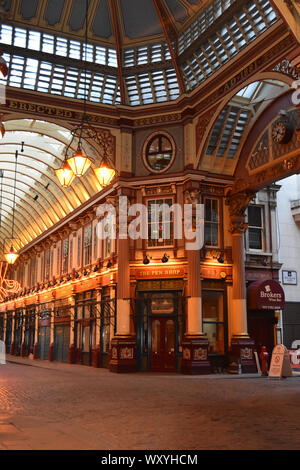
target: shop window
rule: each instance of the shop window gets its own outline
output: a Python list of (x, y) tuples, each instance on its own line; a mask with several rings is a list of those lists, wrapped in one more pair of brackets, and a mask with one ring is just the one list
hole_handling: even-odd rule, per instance
[(259, 250), (263, 250), (263, 232), (264, 228), (263, 223), (263, 208), (260, 206), (250, 205), (248, 208), (248, 243), (249, 249)]
[(77, 264), (80, 268), (81, 264), (81, 236), (79, 233), (77, 240)]
[(105, 224), (103, 228), (104, 232), (103, 237), (104, 235), (103, 244), (103, 257), (104, 259), (112, 255), (112, 240), (114, 236), (113, 216), (110, 214), (108, 214), (105, 219)]
[(50, 249), (47, 249), (45, 253), (45, 273), (44, 278), (47, 282), (50, 278)]
[(207, 198), (205, 201), (205, 245), (208, 246), (215, 247), (219, 246), (219, 201), (216, 199), (211, 199)]
[(58, 246), (57, 249), (57, 275), (60, 275), (60, 261), (61, 255), (60, 246)]
[(68, 271), (69, 252), (69, 240), (68, 238), (62, 241), (62, 274), (67, 273)]
[(203, 291), (203, 332), (207, 335), (209, 343), (209, 354), (224, 354), (224, 342), (225, 338), (224, 325), (224, 309), (223, 292), (219, 291), (215, 291)]
[(173, 203), (172, 199), (161, 199), (159, 200), (152, 200), (148, 201), (148, 247), (152, 247), (169, 246), (173, 244), (173, 213), (170, 209)]
[(174, 295), (171, 293), (156, 293), (152, 295), (151, 300), (151, 312), (157, 314), (173, 314), (174, 312)]
[(170, 135), (160, 133), (162, 134), (155, 135), (149, 138), (146, 142), (144, 146), (144, 161), (145, 165), (150, 171), (159, 172), (166, 171), (170, 167), (173, 162), (174, 157), (175, 153), (175, 143)]

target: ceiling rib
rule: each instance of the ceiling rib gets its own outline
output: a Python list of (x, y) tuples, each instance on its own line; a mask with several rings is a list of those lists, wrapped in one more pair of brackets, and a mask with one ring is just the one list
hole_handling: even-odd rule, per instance
[(116, 43), (115, 42), (116, 49), (118, 68), (119, 83), (120, 87), (121, 104), (126, 104), (126, 98), (125, 89), (122, 71), (122, 64), (123, 66), (122, 59), (123, 56), (122, 51), (122, 47), (120, 29), (118, 19), (118, 15), (116, 9), (115, 0), (109, 0), (109, 4), (111, 13), (113, 27), (115, 39)]

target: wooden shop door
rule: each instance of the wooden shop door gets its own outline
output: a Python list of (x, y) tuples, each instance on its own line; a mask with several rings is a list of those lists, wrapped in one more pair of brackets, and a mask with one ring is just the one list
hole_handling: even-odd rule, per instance
[(151, 371), (167, 372), (171, 372), (175, 371), (175, 323), (174, 319), (166, 318), (151, 318), (151, 352), (150, 361)]
[(255, 346), (259, 354), (262, 346), (266, 346), (267, 350), (271, 357), (272, 352), (274, 345), (274, 322), (270, 316), (262, 317), (252, 317), (248, 318), (248, 331), (249, 335), (255, 342)]

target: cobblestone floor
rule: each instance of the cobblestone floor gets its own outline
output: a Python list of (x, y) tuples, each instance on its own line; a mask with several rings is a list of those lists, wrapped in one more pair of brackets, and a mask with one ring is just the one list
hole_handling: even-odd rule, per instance
[(179, 375), (140, 374), (118, 375), (102, 369), (37, 361), (34, 366), (31, 360), (18, 360), (11, 356), (8, 360), (16, 360), (0, 366), (0, 449), (22, 450), (105, 449), (115, 450), (130, 449), (191, 449), (300, 449), (300, 376), (281, 380), (270, 379), (257, 376), (215, 376), (195, 377)]

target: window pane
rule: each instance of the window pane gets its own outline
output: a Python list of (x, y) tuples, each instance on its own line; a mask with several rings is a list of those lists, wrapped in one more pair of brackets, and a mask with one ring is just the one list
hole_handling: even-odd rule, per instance
[(261, 229), (249, 228), (249, 248), (254, 249), (262, 249), (262, 233)]
[(203, 291), (203, 330), (207, 335), (209, 343), (209, 353), (213, 353), (224, 354), (224, 325), (223, 292), (217, 291)]

